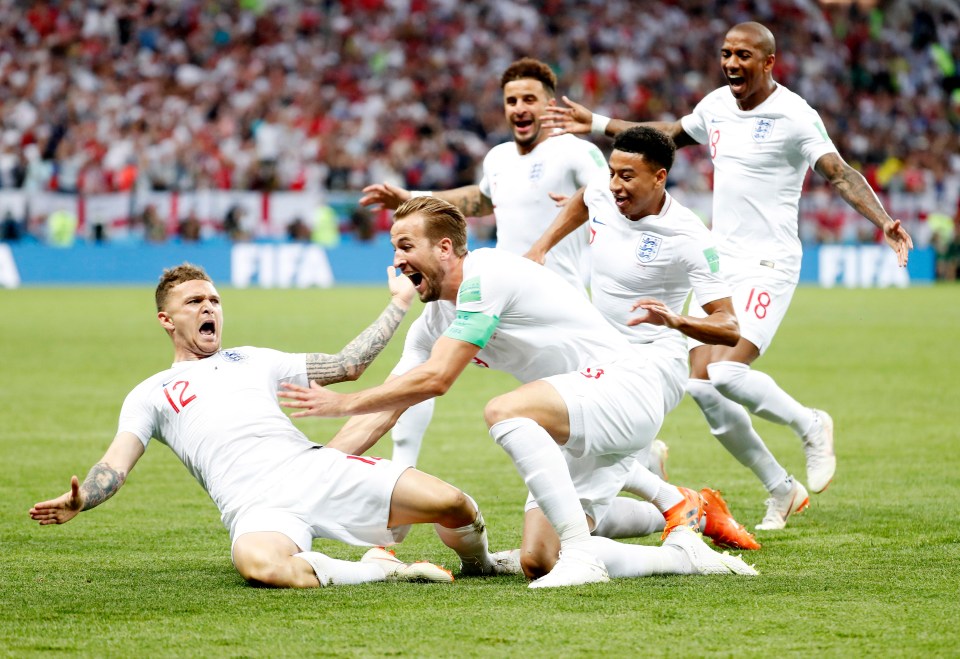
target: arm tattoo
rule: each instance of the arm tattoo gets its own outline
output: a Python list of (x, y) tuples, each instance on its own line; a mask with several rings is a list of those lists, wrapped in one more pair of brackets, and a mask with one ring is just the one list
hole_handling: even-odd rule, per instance
[(489, 214), (493, 212), (493, 206), (491, 200), (482, 193), (477, 186), (469, 186), (465, 189), (459, 189), (449, 194), (448, 201), (461, 210), (466, 217), (481, 217)]
[(367, 367), (382, 351), (396, 331), (404, 317), (406, 312), (392, 301), (376, 320), (337, 354), (309, 353), (306, 357), (307, 377), (323, 385), (357, 379)]
[(837, 157), (828, 156), (823, 157), (817, 162), (816, 171), (830, 182), (839, 195), (855, 210), (878, 227), (882, 228), (888, 216), (877, 196), (860, 173)]
[(110, 498), (124, 483), (126, 476), (124, 472), (115, 470), (105, 463), (101, 462), (93, 466), (79, 489), (83, 499), (83, 510), (87, 510), (95, 507)]

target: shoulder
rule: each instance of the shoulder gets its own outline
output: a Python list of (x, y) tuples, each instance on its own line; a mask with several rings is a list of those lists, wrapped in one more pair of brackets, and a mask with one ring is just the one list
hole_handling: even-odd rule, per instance
[(775, 108), (787, 117), (796, 119), (803, 115), (815, 116), (819, 116), (815, 109), (802, 97), (788, 88), (778, 83), (778, 92), (772, 100)]

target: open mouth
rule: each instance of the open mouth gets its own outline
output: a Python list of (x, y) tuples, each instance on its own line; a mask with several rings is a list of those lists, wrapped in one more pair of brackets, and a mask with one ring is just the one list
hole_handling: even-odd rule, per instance
[(216, 331), (215, 324), (213, 321), (205, 321), (200, 327), (199, 333), (203, 336), (214, 336)]
[(524, 130), (532, 126), (534, 122), (532, 119), (524, 119), (522, 120), (518, 120), (514, 122), (514, 126), (520, 130)]
[(739, 75), (727, 75), (727, 81), (731, 88), (742, 90), (745, 86), (746, 82), (744, 77)]
[(415, 287), (419, 287), (423, 280), (423, 276), (420, 272), (415, 272), (408, 275), (409, 278)]

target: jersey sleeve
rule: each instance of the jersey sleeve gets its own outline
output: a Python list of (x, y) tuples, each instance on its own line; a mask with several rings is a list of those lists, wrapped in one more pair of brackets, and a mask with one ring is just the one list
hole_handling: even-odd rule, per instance
[(812, 169), (818, 160), (824, 155), (838, 152), (836, 147), (829, 137), (818, 113), (808, 106), (793, 127), (796, 141), (796, 147)]
[(485, 347), (487, 343), (499, 324), (504, 309), (512, 297), (512, 286), (518, 285), (515, 280), (510, 279), (509, 274), (501, 272), (495, 268), (487, 268), (482, 273), (464, 280), (458, 291), (456, 309), (456, 317), (444, 333), (447, 337), (471, 343), (481, 348)]
[(427, 361), (438, 335), (431, 331), (428, 316), (429, 309), (424, 311), (412, 324), (406, 335), (402, 354), (396, 366), (392, 369), (391, 374), (397, 376), (401, 375)]
[(732, 296), (732, 292), (728, 284), (721, 274), (721, 265), (720, 258), (711, 235), (705, 228), (699, 235), (692, 236), (684, 242), (681, 258), (685, 265), (696, 300), (702, 305), (713, 301)]
[(574, 138), (581, 142), (581, 149), (582, 153), (576, 159), (573, 165), (575, 184), (577, 189), (584, 187), (595, 177), (600, 173), (607, 173), (607, 162), (599, 148), (595, 145), (579, 138)]
[(135, 435), (141, 442), (145, 448), (155, 433), (158, 423), (157, 412), (149, 402), (143, 383), (130, 392), (125, 399), (121, 409), (118, 425), (118, 432), (129, 432)]
[(709, 138), (706, 119), (704, 113), (705, 103), (710, 96), (706, 97), (697, 104), (691, 113), (681, 118), (680, 122), (683, 131), (700, 144), (706, 144)]
[(492, 150), (484, 157), (481, 170), (483, 174), (478, 185), (479, 187), (480, 193), (488, 199), (492, 199), (492, 193), (490, 187), (490, 183), (487, 176), (487, 172)]
[(246, 348), (258, 353), (260, 358), (265, 360), (271, 370), (271, 376), (277, 383), (286, 382), (304, 386), (310, 385), (306, 373), (306, 353), (288, 353), (266, 348)]

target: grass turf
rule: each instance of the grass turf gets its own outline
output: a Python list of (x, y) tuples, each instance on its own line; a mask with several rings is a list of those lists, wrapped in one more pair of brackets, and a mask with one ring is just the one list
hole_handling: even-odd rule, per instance
[[(110, 443), (123, 397), (139, 381), (170, 364), (170, 344), (154, 320), (149, 289), (26, 289), (0, 292), (3, 333), (0, 348), (0, 456), (6, 472), (0, 483), (0, 651), (2, 655), (325, 656), (553, 656), (618, 655), (743, 656), (806, 655), (956, 656), (960, 633), (952, 616), (959, 599), (960, 538), (956, 512), (960, 497), (956, 421), (960, 327), (959, 288), (941, 286), (906, 290), (801, 289), (771, 351), (757, 364), (800, 400), (831, 411), (837, 426), (838, 475), (833, 485), (783, 531), (757, 534), (765, 547), (749, 556), (761, 577), (661, 577), (550, 591), (529, 591), (521, 578), (461, 579), (449, 585), (379, 584), (306, 591), (263, 590), (247, 587), (229, 564), (229, 540), (212, 503), (167, 448), (153, 444), (116, 498), (64, 526), (40, 528), (26, 517), (30, 504), (63, 493), (73, 472), (82, 478)], [(524, 487), (506, 457), (486, 435), (481, 413), (485, 400), (514, 386), (509, 376), (470, 368), (438, 406), (421, 458), (421, 467), (471, 492), (484, 510), (494, 550), (519, 543)], [(385, 290), (363, 288), (301, 291), (222, 290), (226, 313), (225, 345), (262, 345), (292, 351), (336, 351), (378, 313), (386, 301)], [(696, 406), (688, 399), (668, 417), (661, 435), (671, 445), (670, 476), (674, 483), (722, 488), (737, 518), (752, 527), (764, 513), (762, 486), (711, 438)], [(803, 479), (803, 459), (798, 440), (785, 428), (757, 420), (757, 428), (784, 465)], [(429, 527), (418, 527), (396, 551), (401, 558), (457, 563)], [(398, 340), (359, 382), (340, 389), (380, 383), (400, 352)], [(308, 435), (322, 442), (341, 422), (311, 419), (299, 423)], [(320, 541), (315, 547), (339, 558), (358, 559), (364, 549)], [(372, 451), (389, 456), (388, 443)]]

